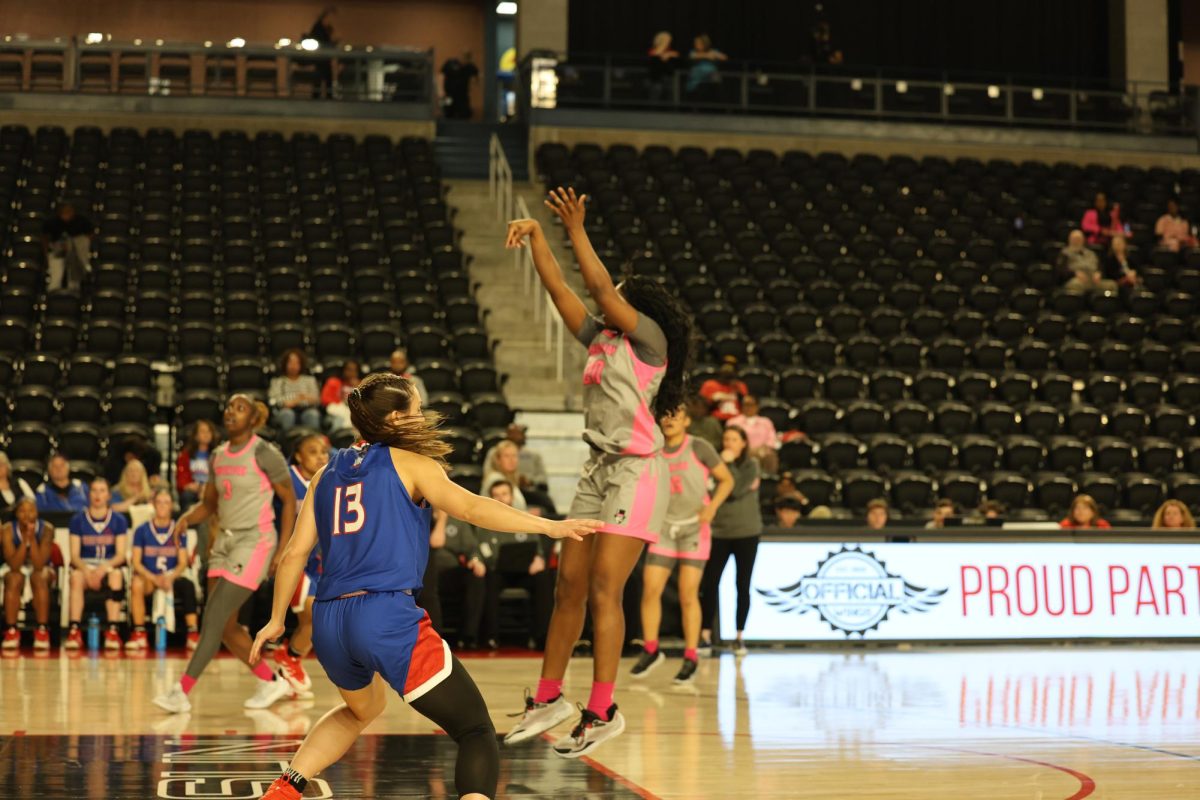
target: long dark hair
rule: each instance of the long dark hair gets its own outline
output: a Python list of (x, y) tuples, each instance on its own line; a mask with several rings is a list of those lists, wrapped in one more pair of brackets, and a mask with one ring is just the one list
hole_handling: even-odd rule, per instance
[(725, 432), (732, 432), (739, 436), (742, 440), (744, 445), (740, 455), (735, 459), (734, 463), (740, 465), (744, 463), (749, 454), (748, 436), (746, 432), (742, 427), (734, 425), (730, 425), (725, 427)]
[(621, 292), (627, 302), (639, 312), (653, 320), (662, 330), (668, 342), (666, 371), (656, 397), (654, 410), (656, 419), (672, 413), (684, 402), (687, 392), (688, 375), (693, 355), (694, 328), (692, 318), (674, 295), (653, 278), (625, 273), (621, 286)]
[(198, 432), (201, 426), (208, 427), (212, 435), (212, 438), (208, 446), (210, 452), (216, 448), (220, 443), (220, 434), (216, 424), (209, 420), (205, 419), (199, 419), (190, 426), (186, 435), (186, 440), (183, 449), (189, 453), (193, 454), (199, 451)]
[[(429, 457), (444, 465), (446, 457), (452, 450), (439, 429), (440, 418), (433, 414), (407, 416), (417, 392), (409, 379), (387, 372), (370, 373), (349, 395), (347, 401), (353, 426), (367, 443), (379, 443)], [(393, 412), (400, 412), (400, 418), (392, 417)]]

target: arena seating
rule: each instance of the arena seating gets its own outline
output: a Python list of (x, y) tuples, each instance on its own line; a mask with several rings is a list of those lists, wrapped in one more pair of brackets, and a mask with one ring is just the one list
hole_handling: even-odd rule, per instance
[[(841, 506), (840, 515), (859, 514), (871, 498), (885, 495), (905, 516), (925, 511), (936, 496), (948, 496), (967, 509), (992, 496), (1029, 520), (1060, 517), (1076, 491), (1092, 493), (1115, 521), (1145, 520), (1168, 495), (1200, 507), (1200, 321), (1195, 312), (1200, 286), (1200, 251), (1176, 253), (1154, 247), (1153, 225), (1171, 194), (1181, 194), (1184, 209), (1200, 212), (1200, 172), (990, 160), (859, 156), (684, 148), (543, 144), (537, 151), (537, 169), (547, 187), (572, 186), (593, 198), (586, 227), (600, 255), (614, 272), (623, 266), (673, 284), (695, 313), (702, 340), (694, 381), (703, 381), (725, 355), (739, 358), (743, 380), (780, 431), (802, 430), (809, 439), (784, 445), (780, 462), (813, 501)], [(1134, 292), (1081, 294), (1064, 290), (1053, 261), (1098, 189), (1119, 202), (1132, 226), (1131, 258), (1144, 282)]]
[[(352, 357), (378, 368), (403, 343), (431, 392), (430, 404), (455, 424), (456, 460), (472, 464), (480, 457), (480, 431), (507, 425), (511, 415), (502, 398), (487, 336), (428, 140), (331, 135), (263, 133), (151, 130), (78, 128), (71, 134), (58, 127), (27, 128), (10, 125), (0, 128), (0, 222), (4, 290), (0, 300), (0, 384), (9, 388), (3, 445), (19, 474), (37, 484), (50, 447), (62, 447), (75, 462), (77, 474), (90, 475), (110, 438), (160, 422), (185, 424), (200, 418), (218, 419), (225, 394), (238, 390), (264, 396), (279, 355), (287, 348), (300, 347), (315, 358), (319, 377)], [(84, 293), (47, 292), (40, 231), (60, 198), (94, 221), (93, 271)]]

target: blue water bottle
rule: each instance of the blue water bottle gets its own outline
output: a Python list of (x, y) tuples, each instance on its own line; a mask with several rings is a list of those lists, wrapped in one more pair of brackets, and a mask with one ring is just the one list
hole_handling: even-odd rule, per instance
[(167, 631), (164, 617), (159, 616), (156, 621), (156, 650), (161, 653), (165, 652), (167, 643)]
[(89, 650), (94, 651), (98, 651), (100, 647), (100, 625), (97, 614), (93, 613), (89, 616), (87, 628), (87, 641)]

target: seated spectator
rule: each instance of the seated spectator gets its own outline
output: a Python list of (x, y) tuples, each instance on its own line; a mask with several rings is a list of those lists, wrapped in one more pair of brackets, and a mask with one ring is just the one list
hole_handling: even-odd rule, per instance
[(881, 498), (870, 501), (867, 506), (866, 519), (866, 523), (869, 529), (874, 530), (879, 530), (884, 528), (887, 524), (889, 520), (889, 506), (886, 500)]
[(442, 611), (439, 590), (441, 573), (448, 568), (454, 558), (447, 549), (447, 528), (449, 521), (447, 513), (434, 508), (431, 516), (429, 546), (430, 550), (423, 577), (421, 590), (417, 597), (417, 604), (426, 610), (429, 615), (432, 627), (440, 634), (444, 634)]
[(321, 402), (331, 431), (353, 429), (350, 414), (346, 399), (349, 395), (361, 382), (361, 366), (357, 360), (349, 360), (344, 363), (340, 374), (327, 379), (321, 393)]
[(284, 353), (280, 362), (280, 375), (270, 380), (269, 399), (275, 410), (275, 422), (281, 430), (286, 431), (300, 425), (315, 430), (320, 430), (321, 416), (319, 407), (320, 393), (316, 378), (308, 373), (308, 361), (303, 351), (294, 347)]
[(1060, 521), (1060, 529), (1107, 529), (1111, 528), (1110, 524), (1100, 516), (1098, 504), (1092, 497), (1086, 494), (1079, 494), (1073, 500), (1067, 517)]
[(955, 517), (957, 514), (957, 507), (953, 500), (946, 498), (941, 498), (937, 502), (934, 508), (931, 520), (925, 524), (925, 528), (930, 529), (939, 529), (945, 527), (945, 522), (947, 518)]
[(1087, 243), (1096, 245), (1107, 246), (1114, 235), (1122, 235), (1126, 232), (1120, 216), (1120, 204), (1114, 203), (1110, 210), (1105, 192), (1097, 192), (1092, 207), (1085, 212), (1081, 222), (1081, 227), (1087, 237)]
[(1191, 529), (1196, 527), (1192, 513), (1184, 503), (1175, 499), (1169, 499), (1163, 503), (1155, 513), (1151, 527), (1157, 529), (1164, 528)]
[[(526, 437), (527, 427), (513, 422), (506, 428), (506, 437), (504, 441), (513, 443), (518, 449), (518, 468), (519, 482), (518, 489), (534, 489), (548, 492), (548, 478), (542, 456), (526, 448)], [(491, 463), (496, 454), (497, 444), (487, 452), (484, 460), (485, 464)]]
[(722, 447), (723, 429), (721, 422), (711, 416), (709, 402), (699, 395), (692, 395), (685, 401), (686, 409), (691, 422), (687, 430), (688, 434), (709, 442), (717, 451)]
[(1193, 234), (1190, 222), (1181, 216), (1178, 197), (1171, 197), (1167, 202), (1167, 211), (1157, 221), (1155, 227), (1155, 233), (1159, 238), (1159, 245), (1177, 253), (1182, 248), (1192, 248), (1197, 247), (1197, 239)]
[(1007, 510), (1004, 504), (998, 501), (989, 499), (982, 502), (978, 509), (979, 517), (984, 521), (996, 519), (1002, 519), (1005, 517)]
[(114, 513), (110, 505), (111, 495), (108, 483), (102, 476), (90, 482), (88, 506), (76, 514), (69, 523), (71, 538), (69, 631), (64, 648), (77, 651), (84, 645), (80, 626), (85, 603), (85, 590), (104, 593), (107, 627), (104, 637), (104, 648), (111, 650), (121, 650), (122, 642), (117, 628), (124, 596), (123, 574), (120, 568), (125, 563), (127, 523), (124, 515)]
[(776, 518), (775, 525), (780, 528), (789, 529), (798, 527), (798, 521), (803, 517), (804, 506), (801, 502), (793, 497), (785, 497), (776, 500), (774, 504)]
[(737, 378), (737, 359), (731, 356), (727, 356), (718, 371), (717, 376), (706, 381), (701, 385), (700, 394), (708, 403), (713, 417), (723, 424), (742, 413), (741, 404), (742, 398), (749, 394), (748, 387)]
[(1070, 233), (1067, 246), (1061, 251), (1057, 262), (1060, 270), (1067, 277), (1066, 288), (1074, 291), (1085, 292), (1099, 289), (1115, 291), (1116, 287), (1115, 282), (1103, 279), (1097, 257), (1086, 245), (1082, 231), (1075, 230)]
[(47, 480), (38, 487), (35, 495), (37, 508), (41, 512), (78, 512), (88, 506), (88, 492), (81, 481), (70, 476), (70, 462), (63, 453), (54, 453), (47, 466)]
[(496, 482), (506, 481), (513, 485), (514, 491), (512, 506), (536, 515), (548, 514), (556, 516), (556, 510), (552, 500), (547, 493), (534, 486), (530, 480), (520, 472), (518, 446), (510, 440), (503, 440), (492, 449), (491, 456), (485, 463), (481, 492), (485, 495), (489, 495), (492, 487)]
[(714, 99), (716, 86), (721, 81), (717, 63), (729, 59), (726, 55), (712, 46), (711, 39), (706, 33), (695, 37), (692, 50), (689, 54), (690, 66), (685, 89), (686, 93), (700, 100)]
[(1103, 265), (1103, 279), (1112, 281), (1121, 287), (1132, 287), (1137, 285), (1138, 279), (1137, 273), (1130, 264), (1127, 254), (1127, 241), (1124, 235), (1116, 235), (1112, 237), (1109, 251), (1105, 258)]
[(406, 349), (398, 348), (390, 355), (389, 366), (389, 372), (409, 379), (414, 385), (423, 403), (428, 400), (428, 395), (425, 384), (411, 366)]
[(133, 576), (132, 581), (131, 613), (134, 628), (126, 647), (130, 650), (141, 650), (149, 647), (146, 632), (146, 598), (161, 590), (178, 605), (185, 616), (189, 649), (199, 642), (196, 591), (191, 579), (185, 576), (189, 561), (186, 530), (177, 540), (174, 534), (173, 499), (168, 491), (161, 489), (153, 494), (153, 518), (138, 527), (133, 534), (132, 553)]
[(672, 36), (670, 32), (663, 31), (656, 34), (648, 54), (648, 76), (647, 83), (649, 100), (653, 103), (659, 103), (672, 94), (672, 86), (680, 55), (672, 46)]
[(0, 452), (0, 515), (5, 516), (15, 508), (17, 502), (22, 498), (34, 498), (34, 491), (25, 480), (13, 475), (11, 462), (5, 453)]
[(779, 465), (778, 451), (779, 441), (775, 426), (770, 419), (759, 414), (759, 404), (755, 397), (746, 394), (741, 403), (742, 413), (730, 419), (728, 424), (745, 430), (749, 439), (749, 451), (751, 456), (759, 461), (762, 471), (767, 474), (775, 474)]
[(780, 475), (775, 488), (776, 496), (776, 500), (788, 498), (797, 499), (803, 506), (808, 504), (807, 498), (798, 490), (793, 475), (790, 473), (786, 472)]
[(52, 560), (55, 532), (54, 528), (39, 518), (36, 503), (30, 496), (22, 496), (16, 501), (14, 519), (0, 528), (3, 560), (11, 569), (4, 577), (4, 602), (6, 629), (1, 647), (6, 650), (17, 649), (21, 643), (17, 625), (26, 579), (31, 583), (34, 612), (37, 625), (34, 636), (34, 650), (50, 649), (49, 621), (50, 617), (50, 593), (56, 582), (56, 571)]
[(162, 455), (145, 436), (138, 434), (131, 434), (109, 444), (103, 465), (103, 474), (111, 485), (119, 482), (122, 471), (129, 462), (136, 459), (142, 463), (146, 470), (151, 488), (158, 488), (162, 483)]
[(42, 229), (44, 251), (46, 255), (49, 292), (61, 289), (80, 290), (85, 276), (91, 271), (91, 237), (94, 227), (90, 219), (77, 213), (75, 208), (68, 202), (58, 205), (55, 216), (45, 222)]
[(213, 450), (220, 442), (220, 437), (216, 427), (210, 420), (197, 420), (188, 430), (184, 446), (180, 450), (176, 464), (176, 483), (181, 507), (189, 509), (197, 503), (210, 476), (210, 457)]
[(129, 513), (132, 507), (138, 505), (145, 505), (151, 502), (153, 491), (150, 487), (145, 468), (140, 461), (132, 460), (126, 464), (121, 474), (119, 482), (113, 487), (111, 501), (113, 510), (120, 513)]

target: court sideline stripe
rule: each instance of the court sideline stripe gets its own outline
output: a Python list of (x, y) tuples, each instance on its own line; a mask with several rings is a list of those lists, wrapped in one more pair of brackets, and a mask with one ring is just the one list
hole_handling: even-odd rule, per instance
[[(636, 794), (644, 800), (663, 800), (659, 796), (654, 794), (623, 775), (587, 756), (582, 756), (577, 759), (608, 778), (615, 781)], [(551, 743), (555, 740), (551, 734), (547, 733), (540, 736), (544, 740)]]
[(1069, 796), (1064, 800), (1082, 800), (1092, 795), (1096, 788), (1096, 783), (1092, 778), (1083, 773), (1068, 767), (1020, 756), (950, 747), (933, 745), (917, 745), (925, 748), (972, 754), (1022, 762), (1050, 768), (1070, 775), (1080, 782), (1080, 789), (1075, 793)]

